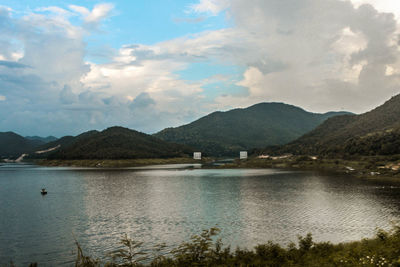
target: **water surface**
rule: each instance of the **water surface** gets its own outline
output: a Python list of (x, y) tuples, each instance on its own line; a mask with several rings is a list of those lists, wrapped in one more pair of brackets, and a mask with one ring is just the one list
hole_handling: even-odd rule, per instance
[[(354, 240), (372, 236), (377, 228), (389, 229), (392, 221), (400, 219), (400, 185), (392, 182), (372, 181), (337, 175), (326, 175), (310, 172), (293, 172), (265, 169), (238, 169), (228, 170), (186, 169), (168, 168), (103, 170), (99, 169), (43, 167), (28, 165), (7, 164), (0, 167), (0, 264), (8, 263), (11, 259), (21, 266), (31, 261), (39, 262), (41, 266), (72, 266), (75, 253), (74, 236), (88, 254), (100, 257), (117, 247), (119, 238), (126, 233), (136, 240), (145, 242), (144, 248), (148, 249), (154, 245), (165, 241), (170, 249), (202, 230), (218, 225), (222, 230), (221, 236), (226, 244), (250, 248), (257, 244), (270, 240), (284, 244), (297, 239), (297, 235), (312, 232), (316, 241), (330, 241), (335, 243)], [(41, 187), (46, 187), (49, 193), (45, 197), (40, 194)]]

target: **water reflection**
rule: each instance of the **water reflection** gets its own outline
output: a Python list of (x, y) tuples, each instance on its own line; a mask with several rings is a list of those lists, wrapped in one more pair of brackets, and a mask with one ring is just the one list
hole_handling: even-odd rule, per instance
[[(134, 170), (130, 169), (112, 170), (25, 167), (14, 168), (1, 166), (0, 171), (0, 211), (2, 215), (0, 219), (0, 263), (5, 263), (12, 259), (23, 266), (27, 260), (38, 261), (43, 266), (70, 265), (73, 260), (72, 250), (74, 246), (73, 233), (85, 249), (92, 255), (101, 256), (115, 247), (123, 233), (127, 233), (136, 240), (145, 242), (147, 249), (158, 243), (164, 242), (173, 247), (204, 229), (217, 225), (223, 229), (222, 236), (224, 241), (234, 246), (249, 247), (271, 240), (282, 243), (296, 240), (297, 235), (312, 232), (316, 240), (337, 242), (353, 240), (371, 236), (377, 227), (389, 228), (391, 220), (400, 219), (400, 188), (398, 184), (376, 181), (368, 181), (347, 177), (317, 174), (309, 172), (288, 172), (273, 170), (235, 170), (171, 169)], [(39, 191), (44, 185), (50, 193), (42, 198)]]

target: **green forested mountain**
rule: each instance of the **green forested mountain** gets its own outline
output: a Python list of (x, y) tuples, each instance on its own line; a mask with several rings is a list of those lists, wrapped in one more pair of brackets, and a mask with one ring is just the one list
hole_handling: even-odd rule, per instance
[(20, 156), (21, 154), (30, 152), (31, 151), (42, 144), (44, 143), (38, 140), (30, 140), (23, 137), (13, 132), (0, 132), (0, 158), (15, 158)]
[(346, 115), (334, 117), (327, 120), (315, 129), (289, 144), (274, 150), (280, 153), (288, 152), (298, 154), (311, 154), (330, 155), (334, 156), (339, 155), (383, 155), (400, 154), (400, 94), (392, 98), (382, 105), (369, 112), (359, 115)]
[(161, 158), (178, 157), (190, 154), (192, 151), (188, 148), (181, 145), (168, 143), (157, 138), (137, 131), (121, 127), (112, 127), (100, 132), (96, 131), (92, 131), (84, 133), (75, 137), (64, 137), (41, 148), (46, 149), (59, 146), (56, 150), (48, 153), (44, 153), (44, 156), (50, 159), (123, 159), (146, 158)]
[(57, 140), (57, 138), (53, 136), (42, 137), (38, 136), (25, 136), (26, 139), (30, 140), (34, 140), (41, 141), (43, 143), (47, 143), (52, 142)]
[(174, 128), (167, 128), (155, 134), (155, 136), (169, 142), (173, 142), (187, 145), (205, 153), (207, 155), (217, 156), (228, 155), (237, 155), (238, 151), (271, 145), (278, 145), (287, 143), (299, 137), (305, 133), (313, 129), (322, 122), (328, 118), (336, 115), (347, 114), (344, 112), (331, 112), (323, 114), (310, 113), (298, 107), (281, 103), (260, 103), (244, 109), (235, 109), (225, 112), (214, 112), (189, 124)]
[[(37, 147), (36, 151), (45, 151), (50, 149), (51, 150), (59, 147), (63, 148), (63, 149), (68, 147), (78, 141), (87, 139), (94, 135), (99, 133), (98, 131), (94, 130), (90, 131), (88, 131), (76, 136), (65, 136), (58, 139), (54, 141), (44, 144), (39, 147)], [(47, 156), (50, 153), (45, 153), (43, 154)]]

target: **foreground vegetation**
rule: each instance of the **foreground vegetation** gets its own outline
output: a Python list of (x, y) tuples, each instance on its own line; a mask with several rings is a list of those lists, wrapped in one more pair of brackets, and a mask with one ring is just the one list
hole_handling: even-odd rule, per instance
[[(230, 246), (224, 246), (222, 242), (218, 237), (219, 228), (212, 228), (192, 237), (189, 242), (185, 242), (169, 252), (164, 251), (166, 245), (157, 245), (152, 252), (145, 252), (142, 248), (142, 243), (133, 241), (126, 236), (122, 239), (120, 248), (106, 255), (104, 261), (86, 255), (83, 248), (76, 242), (77, 250), (75, 266), (80, 267), (155, 266), (229, 266), (400, 266), (400, 227), (396, 226), (389, 232), (379, 230), (374, 238), (349, 243), (333, 244), (326, 242), (314, 243), (311, 234), (298, 238), (298, 244), (291, 243), (286, 248), (271, 242), (256, 246), (253, 250), (241, 249), (231, 250)], [(29, 266), (39, 266), (34, 263)]]

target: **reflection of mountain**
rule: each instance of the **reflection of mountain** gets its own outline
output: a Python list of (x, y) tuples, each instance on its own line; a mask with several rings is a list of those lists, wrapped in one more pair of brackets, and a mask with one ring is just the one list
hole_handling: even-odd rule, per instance
[(294, 106), (281, 103), (260, 103), (244, 109), (236, 109), (225, 112), (214, 112), (189, 124), (174, 128), (167, 128), (154, 135), (166, 141), (188, 145), (209, 155), (217, 156), (226, 155), (236, 155), (241, 150), (247, 150), (253, 148), (284, 144), (293, 140), (313, 129), (322, 122), (328, 118), (338, 115), (349, 114), (345, 112), (330, 112), (323, 114), (310, 113), (300, 108)]

